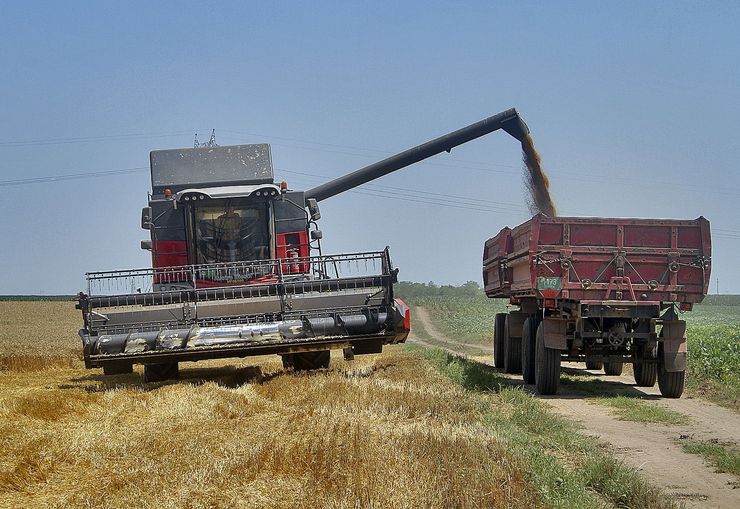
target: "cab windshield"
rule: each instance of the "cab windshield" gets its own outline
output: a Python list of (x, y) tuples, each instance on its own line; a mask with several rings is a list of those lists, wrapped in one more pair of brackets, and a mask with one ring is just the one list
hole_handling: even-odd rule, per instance
[(228, 200), (223, 205), (215, 206), (199, 206), (194, 211), (196, 242), (196, 256), (198, 264), (260, 260), (270, 258), (268, 219), (268, 202), (241, 204)]

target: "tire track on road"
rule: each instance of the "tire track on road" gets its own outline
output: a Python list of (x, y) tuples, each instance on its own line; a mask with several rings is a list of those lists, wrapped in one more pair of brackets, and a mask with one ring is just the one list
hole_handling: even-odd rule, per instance
[[(688, 437), (700, 440), (717, 440), (737, 446), (740, 441), (740, 414), (700, 399), (685, 398), (675, 399), (661, 398), (658, 387), (636, 387), (631, 377), (624, 375), (616, 377), (583, 370), (611, 387), (604, 392), (630, 393), (641, 392), (646, 403), (658, 405), (691, 417), (691, 424), (675, 426), (622, 421), (613, 416), (608, 408), (588, 401), (590, 394), (561, 385), (559, 394), (551, 396), (537, 396), (551, 406), (558, 414), (578, 422), (586, 433), (610, 444), (616, 456), (639, 471), (653, 484), (691, 507), (732, 508), (740, 507), (740, 482), (733, 475), (717, 472), (699, 456), (684, 452), (680, 443), (681, 437)], [(448, 345), (444, 350), (478, 362), (493, 364), (489, 349), (467, 344), (447, 337), (435, 327), (426, 309), (415, 308), (414, 319), (419, 321), (430, 337), (436, 341)], [(483, 355), (470, 356), (460, 351), (461, 347), (478, 349)], [(440, 348), (411, 334), (410, 340), (427, 347)], [(583, 367), (573, 362), (562, 366), (578, 369)], [(514, 384), (522, 379), (512, 378)], [(531, 386), (524, 386), (528, 390), (533, 391)], [(622, 385), (615, 388), (615, 381)]]

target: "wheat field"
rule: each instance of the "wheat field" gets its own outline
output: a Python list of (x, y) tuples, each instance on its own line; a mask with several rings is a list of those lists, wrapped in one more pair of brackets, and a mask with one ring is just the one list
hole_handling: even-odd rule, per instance
[(334, 355), (332, 369), (303, 375), (284, 372), (277, 356), (182, 365), (181, 381), (144, 385), (138, 373), (108, 377), (82, 367), (76, 334), (80, 319), (69, 302), (0, 302), (0, 507), (175, 507), (198, 508), (247, 507), (530, 507), (542, 505), (526, 476), (527, 464), (510, 454), (484, 420), (474, 398), (403, 347), (388, 348), (382, 355), (361, 356), (349, 363)]

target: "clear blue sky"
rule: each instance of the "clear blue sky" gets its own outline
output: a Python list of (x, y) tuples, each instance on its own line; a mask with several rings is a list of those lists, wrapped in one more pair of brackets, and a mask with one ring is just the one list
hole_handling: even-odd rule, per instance
[[(69, 293), (84, 289), (84, 271), (149, 266), (148, 254), (138, 248), (147, 233), (139, 228), (140, 208), (146, 204), (148, 153), (154, 149), (191, 146), (195, 131), (205, 140), (215, 127), (219, 144), (271, 142), (277, 176), (302, 189), (325, 180), (292, 172), (332, 177), (508, 108), (517, 107), (531, 128), (551, 180), (554, 197), (563, 215), (709, 218), (714, 228), (714, 274), (723, 293), (740, 293), (738, 199), (740, 192), (740, 9), (736, 2), (408, 2), (95, 2), (3, 2), (0, 18), (0, 181), (0, 268), (0, 293)], [(518, 144), (503, 133), (495, 133), (452, 152), (383, 178), (360, 193), (349, 193), (322, 202), (324, 248), (334, 252), (379, 249), (389, 245), (402, 279), (443, 283), (479, 282), (483, 240), (528, 218)], [(8, 180), (127, 169), (114, 176), (8, 186)], [(453, 195), (444, 207), (426, 203), (431, 197), (418, 191)], [(393, 190), (395, 199), (373, 195), (370, 189)]]

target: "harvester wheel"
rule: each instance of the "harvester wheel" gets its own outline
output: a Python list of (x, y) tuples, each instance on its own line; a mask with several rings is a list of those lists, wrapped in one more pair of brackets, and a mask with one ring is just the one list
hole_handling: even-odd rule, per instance
[(665, 370), (662, 349), (659, 347), (658, 357), (659, 361), (658, 366), (657, 379), (659, 388), (662, 396), (668, 398), (680, 398), (684, 390), (685, 376), (685, 370), (673, 372), (669, 372)]
[(595, 361), (588, 360), (587, 359), (585, 364), (587, 370), (599, 370), (603, 369), (603, 363), (599, 361)]
[(604, 363), (604, 371), (606, 375), (611, 376), (618, 376), (622, 374), (623, 368), (623, 361), (614, 361), (612, 362), (608, 362)]
[(504, 330), (504, 371), (507, 373), (514, 374), (521, 373), (522, 368), (521, 364), (522, 360), (522, 339), (517, 337), (512, 337), (510, 333), (509, 320), (509, 315), (507, 315)]
[(504, 368), (504, 333), (505, 321), (507, 314), (505, 313), (497, 313), (495, 316), (494, 329), (493, 348), (494, 366), (498, 368)]
[(535, 379), (536, 389), (539, 394), (546, 395), (556, 394), (558, 390), (560, 378), (561, 351), (555, 349), (547, 348), (544, 343), (544, 326), (541, 322), (537, 328), (536, 336), (535, 359)]
[(145, 364), (143, 378), (145, 382), (158, 382), (173, 379), (177, 379), (179, 376), (179, 365), (176, 361), (171, 363), (153, 364)]
[(325, 368), (328, 368), (330, 364), (330, 350), (324, 350), (322, 351), (305, 352), (290, 354), (286, 354), (282, 356), (283, 366), (287, 369), (292, 368), (296, 371), (308, 371)]
[(124, 374), (129, 374), (133, 373), (133, 365), (129, 363), (124, 363), (120, 364), (107, 364), (103, 366), (103, 372), (105, 376)]
[(522, 352), (522, 370), (524, 383), (531, 384), (535, 383), (535, 360), (536, 336), (538, 321), (535, 317), (530, 317), (525, 320), (523, 327), (521, 348)]
[(646, 360), (644, 354), (644, 349), (640, 348), (633, 353), (633, 358), (635, 361), (633, 364), (633, 372), (636, 385), (640, 387), (653, 387), (656, 383), (658, 367), (657, 363), (653, 363), (649, 364), (636, 362), (640, 360)]

